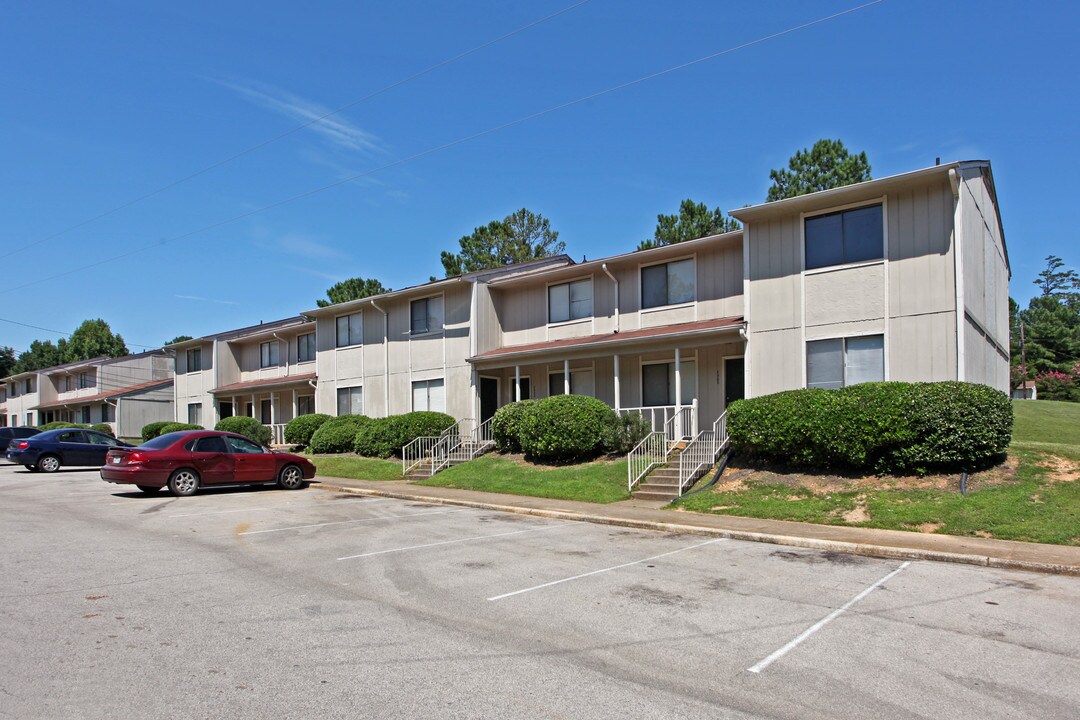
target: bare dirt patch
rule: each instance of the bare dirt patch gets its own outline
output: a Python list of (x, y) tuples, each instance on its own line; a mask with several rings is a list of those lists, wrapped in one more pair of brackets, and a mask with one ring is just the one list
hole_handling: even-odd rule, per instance
[(868, 511), (865, 502), (865, 498), (860, 496), (857, 500), (854, 508), (842, 514), (842, 519), (846, 522), (852, 524), (862, 523), (871, 520), (871, 516)]
[(944, 523), (932, 523), (928, 522), (920, 524), (917, 528), (919, 532), (926, 533), (934, 533), (941, 528), (944, 527)]
[(1059, 456), (1047, 456), (1046, 461), (1038, 464), (1049, 471), (1046, 476), (1046, 480), (1052, 484), (1057, 484), (1069, 482), (1075, 482), (1080, 480), (1080, 468), (1077, 464)]

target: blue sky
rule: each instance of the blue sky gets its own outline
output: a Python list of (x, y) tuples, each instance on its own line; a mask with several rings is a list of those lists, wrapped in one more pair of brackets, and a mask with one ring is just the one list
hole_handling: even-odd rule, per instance
[[(195, 231), (603, 89), (858, 5), (854, 2), (591, 1), (177, 186), (44, 242), (50, 237), (402, 79), (574, 4), (574, 0), (431, 2), (157, 2), (11, 3), (0, 29), (4, 110), (0, 117), (0, 251), (6, 271), (0, 289), (0, 317), (67, 332), (87, 317), (104, 317), (134, 347), (286, 317), (313, 307), (330, 283), (359, 274), (397, 289), (443, 273), (437, 257), (475, 227), (524, 206), (549, 218), (574, 259), (624, 252), (652, 233), (657, 212), (673, 212), (684, 197), (729, 209), (764, 200), (770, 171), (822, 136), (868, 152), (876, 177), (933, 165), (935, 158), (992, 160), (1013, 269), (1012, 295), (1025, 303), (1044, 257), (1052, 252), (1080, 267), (1073, 197), (1079, 197), (1077, 124), (1080, 3), (888, 1), (367, 175), (361, 179), (200, 232)], [(21, 350), (49, 333), (0, 322), (0, 343)]]

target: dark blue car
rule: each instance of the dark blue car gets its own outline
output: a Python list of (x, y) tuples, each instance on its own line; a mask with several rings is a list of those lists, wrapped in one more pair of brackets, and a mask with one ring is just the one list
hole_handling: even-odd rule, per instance
[(109, 448), (130, 446), (110, 436), (91, 430), (66, 428), (41, 432), (31, 437), (11, 440), (7, 446), (6, 459), (10, 462), (20, 464), (32, 472), (55, 472), (64, 466), (100, 467), (104, 464)]

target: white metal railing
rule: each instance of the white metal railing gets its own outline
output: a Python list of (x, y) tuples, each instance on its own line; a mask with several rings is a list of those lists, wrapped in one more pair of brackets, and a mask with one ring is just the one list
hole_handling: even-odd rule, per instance
[(720, 454), (726, 447), (729, 441), (726, 425), (726, 410), (713, 424), (711, 429), (701, 432), (689, 443), (684, 447), (679, 457), (679, 496), (683, 493), (702, 473), (715, 464)]
[[(447, 435), (441, 443), (436, 445), (433, 451), (432, 474), (454, 464), (465, 462), (474, 459), (494, 446), (491, 418), (485, 421), (468, 432), (460, 431)], [(466, 426), (473, 424), (471, 418), (468, 422), (462, 421)]]
[(443, 431), (439, 436), (423, 436), (415, 439), (403, 447), (401, 452), (402, 458), (402, 476), (408, 475), (414, 468), (421, 466), (425, 461), (431, 461), (427, 469), (433, 475), (434, 455), (435, 448), (447, 435), (459, 433), (460, 422)]
[(653, 468), (667, 463), (671, 447), (671, 443), (664, 431), (655, 431), (649, 433), (628, 455), (628, 490), (632, 492), (635, 485)]
[(271, 432), (271, 445), (280, 445), (285, 444), (284, 432), (285, 430), (285, 424), (271, 424), (267, 426)]
[(695, 437), (697, 430), (697, 398), (687, 405), (651, 406), (620, 408), (617, 412), (624, 415), (636, 415), (646, 420), (652, 432), (664, 432), (671, 441)]

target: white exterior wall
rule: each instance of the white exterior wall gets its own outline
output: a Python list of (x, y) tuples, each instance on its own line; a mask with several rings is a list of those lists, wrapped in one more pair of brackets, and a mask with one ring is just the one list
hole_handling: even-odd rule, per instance
[[(176, 349), (174, 389), (173, 421), (186, 423), (188, 419), (188, 405), (198, 403), (202, 405), (202, 417), (204, 427), (213, 427), (217, 419), (217, 411), (214, 397), (211, 391), (216, 385), (216, 369), (214, 347), (220, 348), (224, 343), (212, 341), (205, 341)], [(189, 371), (187, 364), (187, 350), (200, 347), (201, 357), (201, 370)]]

